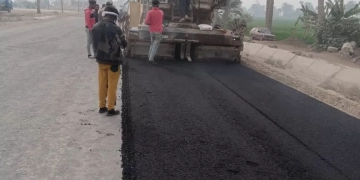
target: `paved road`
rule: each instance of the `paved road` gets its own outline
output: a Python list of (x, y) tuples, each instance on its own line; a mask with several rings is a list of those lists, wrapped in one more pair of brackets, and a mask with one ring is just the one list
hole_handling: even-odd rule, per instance
[(22, 26), (10, 27), (5, 26), (0, 28), (0, 53), (1, 57), (0, 76), (0, 179), (9, 180), (32, 179), (36, 180), (45, 179), (78, 180), (121, 179), (122, 174), (120, 153), (121, 145), (121, 124), (120, 117), (108, 118), (97, 113), (97, 65), (94, 61), (87, 58), (85, 43), (86, 38), (83, 26), (83, 19), (79, 17), (70, 17), (57, 20), (42, 22), (28, 23)]
[(125, 158), (124, 170), (126, 179), (152, 180), (169, 179), (175, 180), (222, 179), (226, 180), (253, 179), (304, 179), (325, 180), (360, 179), (360, 153), (360, 121), (307, 96), (242, 66), (223, 63), (198, 63), (160, 62), (156, 67), (143, 61), (131, 59), (125, 71), (124, 76), (123, 102), (132, 106), (123, 110), (124, 134), (128, 133), (123, 143)]

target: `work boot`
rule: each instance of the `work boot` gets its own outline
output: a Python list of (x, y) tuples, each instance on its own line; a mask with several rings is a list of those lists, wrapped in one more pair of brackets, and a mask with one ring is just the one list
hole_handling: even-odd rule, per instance
[(105, 106), (104, 108), (100, 108), (99, 111), (100, 114), (107, 112), (108, 110)]
[(151, 64), (155, 64), (157, 63), (153, 60), (149, 60), (149, 61)]
[(120, 113), (120, 111), (112, 109), (113, 110), (109, 110), (107, 114), (107, 116), (113, 116), (121, 114)]
[(92, 55), (90, 54), (89, 53), (88, 58), (92, 58)]

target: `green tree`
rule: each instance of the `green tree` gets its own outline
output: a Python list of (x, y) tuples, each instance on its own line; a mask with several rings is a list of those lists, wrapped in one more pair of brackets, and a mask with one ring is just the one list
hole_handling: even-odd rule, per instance
[(221, 20), (221, 25), (225, 27), (227, 29), (235, 30), (240, 33), (238, 34), (243, 34), (243, 29), (247, 27), (247, 23), (252, 21), (252, 15), (247, 11), (242, 8), (242, 1), (240, 0), (227, 0), (226, 6), (225, 9), (220, 10), (215, 13), (216, 17), (215, 18), (215, 22), (217, 22), (217, 20)]
[(261, 3), (254, 3), (256, 4), (252, 4), (252, 5), (249, 10), (249, 11), (253, 16), (258, 17), (265, 17), (265, 10), (266, 12), (265, 6), (260, 4)]
[(286, 17), (291, 17), (293, 14), (294, 10), (294, 6), (290, 4), (286, 3), (283, 3), (282, 5), (282, 9), (281, 7), (283, 14), (283, 16)]
[(346, 11), (345, 7), (344, 0), (334, 0), (336, 1), (328, 0), (325, 4), (323, 0), (318, 0), (319, 5), (318, 8), (319, 13), (316, 12), (311, 10), (306, 6), (302, 5), (302, 9), (300, 10), (304, 13), (303, 14), (304, 17), (309, 16), (313, 19), (314, 19), (318, 22), (329, 19), (336, 20), (347, 20), (351, 19), (356, 20), (356, 21), (360, 19), (354, 19), (357, 17), (354, 17), (360, 13), (360, 3), (355, 4), (355, 6)]
[(341, 48), (342, 44), (347, 41), (356, 41), (359, 45), (360, 41), (360, 20), (356, 17), (360, 12), (360, 4), (358, 3), (353, 7), (346, 11), (344, 0), (329, 0), (325, 3), (324, 0), (318, 0), (319, 5), (318, 8), (318, 13), (310, 10), (306, 6), (302, 5), (302, 10), (303, 14), (300, 18), (305, 24), (308, 27), (314, 28), (316, 37), (316, 42), (319, 47), (324, 48), (328, 46), (332, 46), (336, 47)]
[(240, 0), (228, 0), (226, 4), (226, 8), (222, 17), (222, 21), (225, 21), (230, 18), (228, 17), (232, 14), (233, 14), (241, 16), (243, 12), (242, 7), (241, 9), (242, 3), (242, 1)]

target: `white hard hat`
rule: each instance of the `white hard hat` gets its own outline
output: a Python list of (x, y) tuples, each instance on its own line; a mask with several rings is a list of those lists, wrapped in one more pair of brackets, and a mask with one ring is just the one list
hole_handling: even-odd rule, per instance
[(113, 3), (113, 1), (112, 0), (108, 0), (106, 3), (106, 5), (112, 5)]

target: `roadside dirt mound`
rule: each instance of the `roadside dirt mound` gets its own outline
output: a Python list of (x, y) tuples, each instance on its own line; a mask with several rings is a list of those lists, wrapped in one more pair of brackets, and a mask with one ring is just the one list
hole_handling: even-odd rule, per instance
[(293, 46), (301, 48), (308, 49), (309, 47), (306, 43), (297, 38), (295, 38), (291, 37), (280, 41), (277, 41), (283, 44), (287, 44)]

